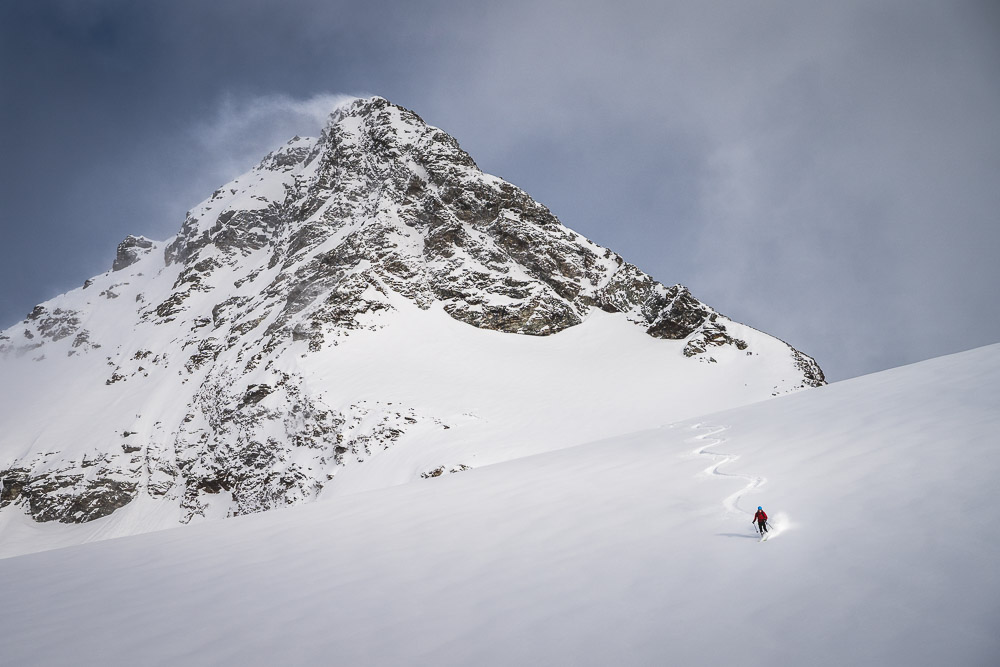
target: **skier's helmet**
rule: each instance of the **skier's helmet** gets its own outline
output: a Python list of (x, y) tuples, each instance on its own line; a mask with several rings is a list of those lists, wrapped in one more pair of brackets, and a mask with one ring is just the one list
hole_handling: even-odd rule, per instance
[(758, 506), (758, 510), (762, 510), (762, 506)]

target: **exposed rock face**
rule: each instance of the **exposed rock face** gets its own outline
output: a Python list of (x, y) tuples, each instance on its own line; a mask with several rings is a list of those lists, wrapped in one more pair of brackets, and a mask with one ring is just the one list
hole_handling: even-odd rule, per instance
[(117, 246), (117, 251), (116, 258), (113, 263), (112, 270), (119, 271), (132, 265), (152, 249), (154, 243), (146, 238), (129, 235)]
[[(183, 522), (205, 514), (222, 498), (229, 514), (240, 514), (313, 499), (340, 467), (359, 464), (421, 424), (449, 428), (440, 418), (386, 402), (326, 405), (286, 360), (318, 352), (359, 330), (380, 328), (404, 298), (422, 309), (441, 308), (453, 318), (479, 328), (533, 336), (550, 336), (582, 322), (595, 309), (621, 314), (655, 338), (676, 341), (687, 358), (708, 359), (710, 350), (724, 347), (754, 353), (749, 343), (730, 332), (732, 322), (692, 296), (683, 285), (664, 286), (614, 253), (573, 232), (519, 188), (482, 172), (454, 139), (409, 111), (376, 96), (337, 109), (319, 139), (294, 139), (190, 212), (176, 237), (163, 245), (131, 235), (119, 244), (113, 270), (124, 278), (95, 277), (85, 298), (116, 301), (139, 334), (119, 344), (83, 328), (84, 315), (72, 309), (39, 305), (24, 322), (0, 335), (0, 354), (53, 354), (62, 339), (72, 340), (63, 357), (108, 349), (98, 385), (122, 397), (164, 386), (189, 397), (182, 412), (168, 414), (151, 398), (133, 422), (110, 425), (122, 440), (80, 459), (50, 451), (0, 460), (1, 504), (22, 503), (36, 520), (85, 521), (105, 516), (141, 493), (177, 502)], [(824, 384), (822, 372), (811, 358), (788, 347), (789, 366), (799, 369), (802, 387)], [(158, 342), (135, 349), (143, 335)]]
[[(258, 297), (279, 313), (266, 330), (274, 346), (289, 335), (309, 339), (316, 349), (325, 339), (362, 326), (378, 310), (392, 310), (386, 287), (425, 308), (438, 302), (454, 318), (482, 328), (531, 335), (549, 335), (579, 323), (593, 307), (624, 313), (658, 339), (684, 339), (712, 322), (704, 340), (719, 342), (726, 333), (725, 323), (681, 286), (665, 287), (617, 255), (566, 228), (544, 207), (515, 186), (483, 173), (450, 136), (426, 124), (413, 113), (379, 98), (358, 102), (337, 112), (316, 144), (293, 143), (266, 158), (256, 171), (287, 174), (284, 197), (254, 205), (261, 208), (217, 212), (210, 206), (187, 217), (180, 235), (165, 249), (166, 262), (185, 264), (175, 292), (155, 310), (162, 319), (179, 313), (186, 298), (202, 287), (215, 269), (236, 263), (246, 254), (264, 249), (272, 254), (267, 268), (275, 270)], [(224, 314), (230, 304), (219, 304)]]
[(23, 502), (34, 519), (38, 521), (59, 521), (65, 523), (81, 523), (106, 516), (133, 500), (137, 490), (138, 459), (122, 460), (112, 454), (95, 458), (60, 462), (57, 471), (33, 472), (45, 463), (44, 458), (31, 461), (32, 467), (15, 467), (2, 472), (3, 489), (0, 493), (0, 509), (19, 500)]

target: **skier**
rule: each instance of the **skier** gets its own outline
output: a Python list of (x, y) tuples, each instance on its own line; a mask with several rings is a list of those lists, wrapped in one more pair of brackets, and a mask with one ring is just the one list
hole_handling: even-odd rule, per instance
[(763, 536), (767, 531), (767, 515), (759, 505), (753, 519), (752, 518), (752, 523), (757, 523), (759, 533)]

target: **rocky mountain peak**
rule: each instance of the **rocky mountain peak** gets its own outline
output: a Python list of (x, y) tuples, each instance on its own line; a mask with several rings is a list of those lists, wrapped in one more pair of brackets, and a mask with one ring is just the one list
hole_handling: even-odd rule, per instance
[[(140, 495), (178, 505), (180, 521), (208, 515), (221, 503), (224, 515), (251, 512), (315, 498), (343, 467), (358, 465), (413, 433), (465, 421), (470, 411), (435, 416), (396, 401), (363, 399), (341, 388), (335, 401), (316, 389), (337, 382), (310, 370), (311, 359), (341, 358), (330, 351), (374, 335), (411, 311), (441, 314), (481, 330), (545, 338), (609, 315), (661, 342), (655, 353), (685, 364), (728, 365), (743, 378), (742, 401), (825, 382), (813, 359), (766, 335), (732, 321), (694, 297), (683, 285), (663, 285), (617, 254), (568, 229), (546, 208), (518, 187), (482, 172), (454, 138), (404, 108), (374, 96), (337, 107), (318, 138), (296, 137), (189, 211), (176, 237), (161, 243), (130, 235), (119, 246), (112, 271), (39, 307), (23, 322), (0, 334), (0, 363), (48, 363), (54, 383), (71, 373), (84, 394), (66, 398), (62, 410), (102, 425), (90, 436), (68, 443), (63, 431), (24, 423), (0, 435), (1, 506), (23, 505), (36, 520), (86, 521), (108, 515)], [(464, 469), (466, 459), (409, 471), (413, 476), (440, 467)], [(753, 380), (759, 355), (775, 359)], [(461, 381), (470, 387), (481, 381), (472, 374)], [(57, 403), (50, 421), (63, 419)], [(441, 392), (465, 392), (465, 387), (446, 387)]]

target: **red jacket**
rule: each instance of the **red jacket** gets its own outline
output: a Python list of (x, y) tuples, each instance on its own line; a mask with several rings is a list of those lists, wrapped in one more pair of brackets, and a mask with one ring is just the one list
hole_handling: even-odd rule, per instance
[(767, 517), (766, 513), (762, 510), (758, 510), (754, 516), (754, 521), (760, 523), (767, 522)]

